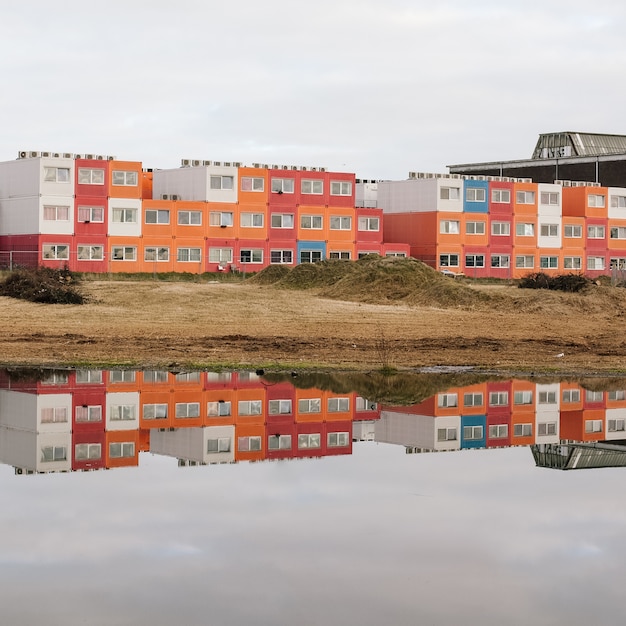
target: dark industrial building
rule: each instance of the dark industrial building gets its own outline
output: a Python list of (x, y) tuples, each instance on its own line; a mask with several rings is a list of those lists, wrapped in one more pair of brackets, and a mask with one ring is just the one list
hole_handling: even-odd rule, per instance
[(498, 176), (521, 178), (531, 178), (533, 182), (552, 183), (556, 180), (587, 181), (599, 183), (605, 187), (626, 187), (626, 136), (622, 135), (569, 132), (540, 134), (531, 159), (524, 160), (504, 161), (449, 165), (450, 174)]

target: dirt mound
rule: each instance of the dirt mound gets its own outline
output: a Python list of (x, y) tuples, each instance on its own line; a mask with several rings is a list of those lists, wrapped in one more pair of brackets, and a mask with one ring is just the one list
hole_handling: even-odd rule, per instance
[(55, 304), (83, 304), (86, 300), (78, 288), (76, 277), (68, 270), (57, 270), (43, 267), (35, 269), (23, 269), (12, 272), (0, 286), (0, 296), (6, 296), (38, 303)]
[(266, 285), (274, 284), (284, 278), (290, 272), (289, 268), (283, 265), (270, 265), (247, 279), (248, 282)]

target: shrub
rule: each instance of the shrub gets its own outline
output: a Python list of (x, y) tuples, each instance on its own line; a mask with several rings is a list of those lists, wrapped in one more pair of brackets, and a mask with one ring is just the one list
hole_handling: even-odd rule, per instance
[(518, 288), (535, 289), (544, 289), (568, 292), (573, 293), (582, 291), (586, 287), (591, 284), (591, 280), (581, 274), (563, 274), (554, 276), (550, 276), (542, 272), (537, 272), (529, 274), (521, 279), (518, 284)]
[(81, 304), (85, 303), (85, 298), (78, 288), (76, 277), (66, 268), (60, 270), (41, 267), (36, 269), (20, 269), (11, 273), (0, 286), (0, 295), (26, 300), (37, 303), (58, 304)]

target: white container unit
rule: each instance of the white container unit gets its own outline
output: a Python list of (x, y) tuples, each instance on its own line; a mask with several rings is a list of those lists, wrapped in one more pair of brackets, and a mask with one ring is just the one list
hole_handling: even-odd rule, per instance
[(119, 198), (108, 198), (108, 232), (109, 236), (137, 237), (141, 236), (143, 219), (142, 202), (140, 199)]
[(106, 431), (119, 431), (138, 430), (139, 426), (139, 421), (140, 401), (139, 392), (112, 392), (106, 394)]
[(155, 170), (153, 174), (153, 199), (173, 199), (187, 201), (208, 201), (215, 202), (236, 203), (238, 199), (238, 189), (239, 183), (238, 168), (233, 166), (211, 165), (210, 166), (188, 167), (163, 170)]
[(562, 208), (562, 187), (558, 185), (543, 183), (537, 184), (538, 202), (537, 247), (541, 250), (542, 248), (553, 249), (561, 248), (562, 244), (563, 229)]
[(382, 181), (378, 183), (378, 205), (386, 214), (399, 213), (417, 213), (438, 211), (455, 212), (461, 213), (463, 209), (463, 181), (459, 179), (454, 179), (447, 177), (439, 178), (412, 179), (401, 181)]
[(358, 208), (378, 208), (378, 181), (362, 181), (355, 184), (355, 206)]
[(1, 425), (0, 430), (0, 462), (14, 466), (17, 473), (70, 471), (71, 467), (71, 433), (37, 433), (36, 431), (15, 429)]
[(537, 384), (535, 388), (535, 393), (536, 421), (534, 434), (536, 443), (559, 443), (560, 407), (560, 383), (554, 384)]
[(234, 463), (235, 428), (232, 424), (222, 426), (199, 427), (172, 429), (153, 429), (150, 434), (150, 451), (153, 453), (199, 463)]
[(15, 198), (41, 195), (50, 196), (74, 196), (74, 180), (75, 170), (74, 160), (70, 158), (37, 157), (4, 162), (0, 163), (0, 198)]
[(608, 196), (607, 200), (608, 206), (608, 219), (619, 219), (626, 220), (626, 188), (620, 188), (610, 187), (608, 190)]
[(461, 416), (443, 416), (437, 417), (430, 415), (418, 415), (393, 411), (382, 410), (381, 419), (375, 423), (376, 441), (437, 451), (446, 450), (459, 450), (461, 445)]
[(626, 409), (622, 408), (608, 408), (606, 411), (605, 429), (604, 440), (621, 440), (626, 439)]
[(36, 394), (4, 390), (0, 394), (0, 425), (20, 430), (26, 430), (38, 433), (43, 432), (71, 432), (72, 418), (72, 394)]

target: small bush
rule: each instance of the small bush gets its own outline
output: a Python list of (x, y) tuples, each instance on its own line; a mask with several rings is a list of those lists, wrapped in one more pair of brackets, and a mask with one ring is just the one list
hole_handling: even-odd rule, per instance
[(12, 272), (0, 286), (0, 295), (26, 300), (31, 302), (51, 304), (81, 304), (85, 303), (85, 298), (78, 288), (76, 278), (67, 268), (59, 270), (41, 267), (36, 269), (22, 269)]
[(533, 289), (544, 289), (574, 293), (579, 292), (591, 284), (591, 280), (581, 274), (563, 274), (554, 276), (550, 276), (542, 272), (538, 272), (529, 274), (521, 279), (518, 284), (518, 288)]

